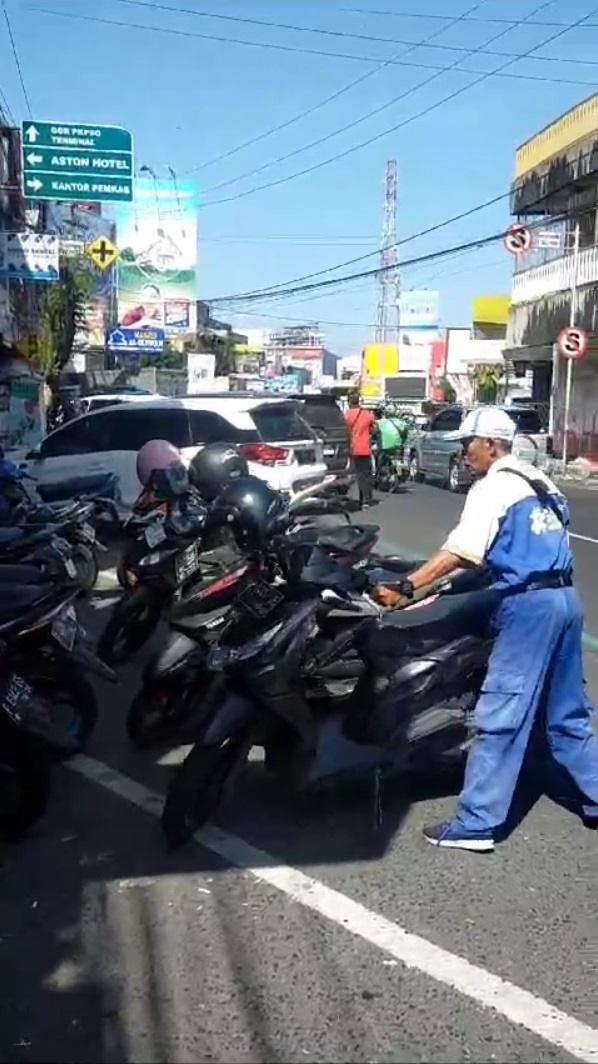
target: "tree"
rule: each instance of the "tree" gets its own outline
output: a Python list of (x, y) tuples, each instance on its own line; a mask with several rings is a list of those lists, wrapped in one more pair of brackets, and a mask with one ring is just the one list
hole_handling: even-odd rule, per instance
[(452, 404), (456, 402), (457, 394), (448, 377), (444, 376), (438, 381), (442, 395), (443, 401)]
[(71, 357), (77, 332), (86, 329), (86, 309), (92, 289), (93, 281), (90, 271), (85, 264), (75, 260), (69, 260), (61, 263), (59, 281), (46, 284), (43, 292), (40, 307), (40, 336), (38, 362), (39, 368), (46, 376), (57, 374), (65, 367)]
[(472, 374), (475, 387), (476, 401), (480, 403), (496, 403), (499, 386), (504, 376), (504, 368), (500, 366), (484, 365), (476, 365)]
[(231, 373), (234, 373), (236, 368), (236, 347), (235, 340), (228, 334), (224, 336), (212, 335), (208, 337), (204, 337), (204, 344), (206, 351), (215, 354), (215, 376), (227, 376)]

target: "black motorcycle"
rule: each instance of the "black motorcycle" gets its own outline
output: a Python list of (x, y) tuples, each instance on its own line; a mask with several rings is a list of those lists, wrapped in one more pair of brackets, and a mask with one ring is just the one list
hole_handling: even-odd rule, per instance
[(85, 675), (90, 671), (113, 682), (118, 678), (90, 652), (73, 604), (81, 590), (69, 576), (69, 547), (65, 542), (55, 541), (26, 563), (0, 567), (0, 836), (11, 839), (20, 837), (44, 810), (47, 801), (52, 763), (72, 756), (83, 749), (92, 734), (98, 715), (97, 699)]
[(14, 511), (10, 527), (22, 529), (26, 535), (28, 530), (34, 533), (39, 532), (43, 535), (44, 529), (48, 527), (71, 545), (71, 555), (77, 571), (78, 579), (83, 590), (91, 591), (95, 586), (100, 568), (96, 551), (106, 551), (104, 545), (98, 540), (94, 523), (96, 512), (96, 503), (91, 500), (73, 500), (59, 505), (39, 504), (21, 506)]
[(194, 712), (201, 707), (213, 677), (206, 667), (209, 648), (225, 625), (228, 610), (247, 581), (258, 572), (270, 582), (286, 579), (291, 571), (300, 571), (309, 559), (317, 542), (328, 542), (333, 558), (341, 553), (345, 564), (356, 564), (372, 550), (377, 540), (379, 526), (346, 524), (329, 530), (313, 524), (313, 518), (347, 513), (348, 506), (340, 499), (316, 499), (303, 500), (289, 508), (288, 528), (269, 542), (268, 547), (260, 556), (246, 557), (229, 545), (201, 555), (202, 573), (199, 579), (186, 587), (172, 603), (164, 618), (172, 629), (166, 645), (151, 658), (144, 669), (141, 687), (130, 705), (126, 722), (129, 739), (138, 747), (148, 747), (171, 738), (183, 726), (192, 725)]
[[(354, 591), (355, 572), (328, 567), (321, 553), (288, 593), (255, 579), (238, 595), (225, 628), (208, 653), (207, 668), (225, 678), (202, 717), (200, 735), (171, 782), (162, 814), (162, 828), (171, 847), (184, 843), (215, 812), (244, 767), (253, 744), (265, 747), (267, 769), (276, 773), (283, 785), (298, 788), (349, 772), (405, 768), (465, 748), (471, 739), (470, 712), (478, 695), (493, 643), (490, 621), (498, 599), (485, 574), (467, 572), (445, 582), (436, 594), (403, 610), (382, 614), (367, 595)], [(392, 582), (413, 563), (391, 559), (391, 569), (363, 570), (364, 585)], [(346, 617), (340, 631), (330, 621), (333, 614)]]

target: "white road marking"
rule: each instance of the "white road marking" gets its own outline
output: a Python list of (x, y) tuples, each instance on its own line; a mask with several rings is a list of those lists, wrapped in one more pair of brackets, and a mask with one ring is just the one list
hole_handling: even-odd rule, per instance
[(569, 534), (570, 538), (576, 539), (582, 541), (598, 545), (598, 538), (595, 538), (574, 533), (570, 532)]
[[(445, 985), (481, 1006), (491, 1010), (586, 1064), (598, 1064), (598, 1031), (554, 1007), (546, 1001), (519, 987), (407, 930), (294, 868), (276, 864), (273, 857), (237, 837), (214, 828), (205, 828), (195, 836), (196, 841), (231, 864), (247, 871), (257, 880), (275, 887), (293, 901), (337, 924), (348, 932), (376, 947), (393, 959)], [(163, 796), (95, 759), (80, 755), (69, 764), (74, 771), (153, 816), (160, 817)]]

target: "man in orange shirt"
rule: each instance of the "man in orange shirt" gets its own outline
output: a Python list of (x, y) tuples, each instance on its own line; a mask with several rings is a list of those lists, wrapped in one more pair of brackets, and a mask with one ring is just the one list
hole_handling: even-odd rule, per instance
[(360, 405), (360, 396), (356, 393), (349, 395), (348, 404), (348, 409), (345, 414), (345, 418), (350, 434), (350, 452), (352, 457), (357, 479), (360, 507), (367, 508), (371, 505), (373, 498), (373, 480), (371, 435), (375, 422), (373, 413)]

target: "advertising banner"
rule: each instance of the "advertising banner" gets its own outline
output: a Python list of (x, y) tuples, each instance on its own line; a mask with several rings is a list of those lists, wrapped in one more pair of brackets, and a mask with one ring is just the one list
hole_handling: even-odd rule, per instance
[(214, 380), (215, 374), (215, 355), (208, 353), (189, 353), (187, 357), (187, 373), (188, 377), (187, 386), (187, 394), (199, 394), (210, 387), (210, 382)]
[(75, 258), (79, 267), (86, 270), (90, 279), (91, 289), (89, 300), (85, 312), (85, 327), (78, 332), (75, 342), (75, 350), (83, 350), (92, 346), (104, 347), (106, 329), (110, 326), (114, 299), (114, 267), (101, 271), (95, 268), (84, 254), (85, 248), (103, 237), (115, 243), (115, 227), (113, 222), (102, 215), (98, 204), (68, 202), (53, 202), (46, 205), (48, 232), (57, 234), (60, 240), (60, 251)]
[(120, 204), (116, 209), (116, 242), (120, 252), (117, 270), (117, 293), (118, 327), (122, 331), (147, 327), (163, 329), (167, 332), (189, 331), (191, 320), (191, 307), (197, 299), (197, 228), (198, 192), (192, 181), (141, 179), (135, 181), (135, 196), (132, 204)]
[(440, 321), (439, 292), (427, 290), (411, 290), (403, 293), (400, 299), (400, 332), (406, 332), (419, 329), (438, 329)]
[(59, 240), (56, 234), (38, 233), (22, 233), (2, 232), (0, 236), (0, 277), (9, 280), (57, 281), (59, 277)]

